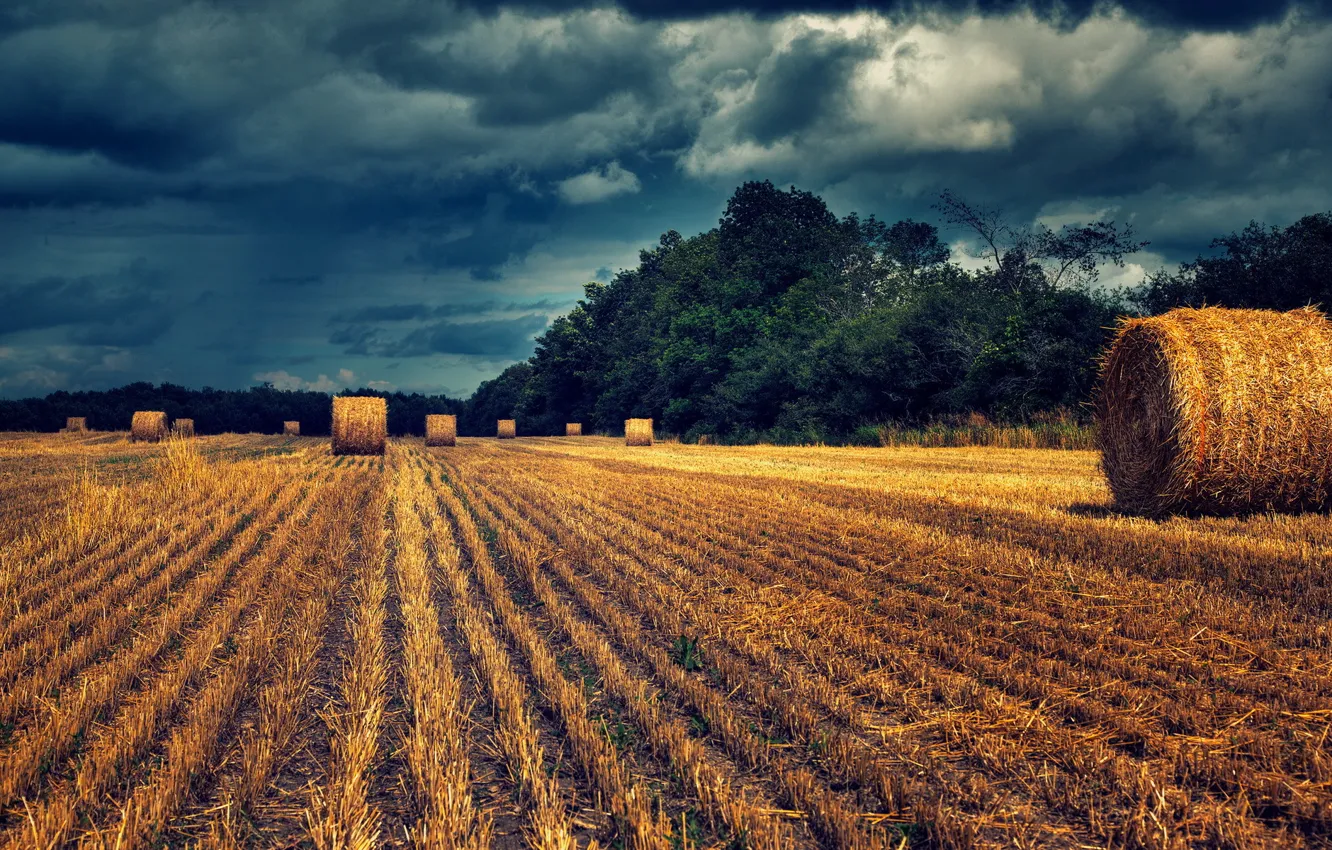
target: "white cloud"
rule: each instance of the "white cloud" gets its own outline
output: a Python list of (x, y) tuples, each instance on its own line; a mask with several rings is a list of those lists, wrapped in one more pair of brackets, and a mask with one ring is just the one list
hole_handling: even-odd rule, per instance
[(331, 393), (349, 386), (355, 379), (355, 373), (346, 369), (340, 369), (336, 381), (325, 374), (319, 374), (315, 380), (309, 381), (283, 370), (256, 373), (251, 377), (255, 381), (271, 383), (274, 388), (282, 390), (304, 390)]
[(618, 161), (612, 161), (601, 169), (595, 169), (557, 183), (558, 192), (565, 201), (572, 204), (583, 204), (596, 203), (623, 194), (639, 193), (641, 186), (638, 177), (633, 173), (622, 167)]

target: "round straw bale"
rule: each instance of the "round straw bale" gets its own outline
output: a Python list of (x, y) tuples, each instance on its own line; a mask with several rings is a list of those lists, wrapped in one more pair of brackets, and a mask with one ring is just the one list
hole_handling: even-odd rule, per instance
[(1177, 512), (1230, 514), (1265, 510), (1282, 511), (1321, 510), (1332, 506), (1332, 325), (1322, 313), (1310, 308), (1285, 312), (1184, 307), (1156, 317), (1121, 320), (1116, 337), (1103, 360), (1096, 402), (1097, 444), (1102, 453), (1102, 465), (1117, 504), (1130, 511), (1154, 515)]
[(88, 430), (86, 417), (67, 417), (64, 430), (68, 432), (83, 432)]
[(512, 419), (502, 419), (497, 421), (497, 439), (512, 439), (516, 437), (516, 421)]
[(653, 419), (627, 419), (625, 423), (626, 446), (653, 446)]
[(566, 436), (569, 437), (582, 436), (582, 423), (566, 423)]
[(172, 424), (172, 433), (177, 436), (182, 437), (195, 437), (195, 426), (193, 418), (176, 418)]
[(339, 396), (333, 398), (332, 417), (332, 454), (337, 455), (381, 455), (385, 453), (387, 437), (387, 409), (385, 399), (377, 397), (361, 397)]
[(455, 446), (457, 436), (456, 415), (440, 414), (427, 414), (426, 419), (426, 429), (425, 442), (426, 446)]
[(289, 420), (283, 422), (283, 434), (286, 436), (300, 436), (300, 421)]
[(131, 426), (131, 441), (159, 442), (166, 437), (168, 432), (166, 412), (161, 411), (137, 411), (133, 414)]

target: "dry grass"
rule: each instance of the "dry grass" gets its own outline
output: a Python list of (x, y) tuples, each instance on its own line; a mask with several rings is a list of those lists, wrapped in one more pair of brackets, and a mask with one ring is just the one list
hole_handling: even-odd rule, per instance
[(185, 438), (190, 438), (195, 436), (195, 424), (193, 419), (189, 418), (178, 418), (172, 422), (171, 431), (173, 436)]
[(565, 436), (568, 437), (582, 436), (582, 423), (566, 423)]
[(617, 438), (469, 444), (468, 452), (426, 451), (419, 440), (389, 441), (384, 458), (343, 458), (275, 436), (212, 437), (153, 446), (0, 434), (0, 847), (286, 847), (551, 848), (881, 850), (901, 848), (1314, 848), (1332, 845), (1332, 754), (1329, 750), (1332, 588), (1326, 580), (1332, 528), (1322, 514), (1147, 519), (1115, 512), (1094, 452), (990, 449), (704, 447), (661, 442), (652, 453), (626, 453)]
[(165, 412), (159, 411), (137, 411), (133, 414), (131, 428), (131, 440), (135, 442), (159, 442), (167, 437), (168, 433), (167, 416)]
[(426, 422), (425, 445), (433, 447), (437, 446), (450, 447), (456, 445), (457, 432), (456, 415), (440, 414), (431, 414), (426, 416)]
[(86, 417), (67, 417), (65, 426), (63, 430), (67, 432), (84, 432), (88, 430), (87, 421)]
[(301, 432), (300, 429), (300, 422), (298, 421), (289, 420), (283, 422), (283, 436), (299, 436)]
[(653, 446), (653, 419), (626, 419), (625, 424), (625, 441), (627, 446)]
[(387, 441), (387, 411), (386, 402), (383, 398), (338, 396), (333, 399), (332, 416), (332, 454), (337, 455), (384, 455)]
[(497, 439), (511, 439), (516, 438), (516, 422), (512, 419), (502, 419), (497, 421)]
[(1097, 404), (1098, 434), (1104, 469), (1117, 503), (1125, 509), (1157, 515), (1177, 511), (1212, 513), (1324, 510), (1332, 503), (1332, 324), (1320, 312), (1308, 308), (1289, 312), (1208, 308), (1178, 309), (1161, 316), (1124, 320), (1104, 361)]

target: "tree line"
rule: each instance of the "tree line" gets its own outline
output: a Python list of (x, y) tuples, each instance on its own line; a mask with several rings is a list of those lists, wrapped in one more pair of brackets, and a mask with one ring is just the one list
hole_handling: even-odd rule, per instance
[[(275, 389), (268, 384), (243, 390), (193, 389), (167, 383), (159, 385), (139, 381), (107, 391), (69, 392), (59, 391), (44, 397), (0, 402), (0, 430), (54, 431), (64, 426), (67, 416), (86, 416), (91, 430), (128, 430), (134, 410), (162, 410), (173, 420), (182, 417), (194, 419), (196, 433), (282, 433), (284, 420), (300, 421), (302, 435), (330, 435), (331, 422), (330, 394), (313, 391)], [(361, 389), (342, 393), (350, 395), (375, 395), (387, 399), (389, 432), (401, 435), (423, 435), (426, 414), (461, 412), (466, 402), (445, 397)]]
[[(1098, 285), (1099, 270), (1146, 246), (1129, 228), (1105, 220), (1055, 229), (1016, 225), (1001, 211), (943, 192), (935, 206), (941, 223), (980, 244), (981, 269), (968, 270), (955, 261), (934, 224), (907, 220), (890, 224), (852, 214), (838, 219), (815, 194), (762, 182), (745, 183), (733, 194), (717, 227), (687, 238), (672, 230), (608, 283), (588, 283), (575, 307), (536, 339), (535, 354), (484, 383), (468, 399), (356, 390), (387, 398), (391, 434), (421, 434), (426, 413), (455, 413), (462, 434), (492, 435), (497, 418), (516, 418), (521, 434), (562, 434), (565, 422), (582, 422), (586, 431), (618, 432), (626, 418), (653, 418), (659, 431), (731, 442), (845, 442), (866, 439), (881, 422), (922, 423), (981, 414), (996, 421), (1027, 422), (1053, 416), (1085, 420), (1099, 358), (1120, 315), (1159, 313), (1181, 304), (1290, 309), (1308, 304), (1332, 305), (1332, 213), (1310, 214), (1286, 228), (1256, 224), (1213, 241), (1209, 255), (1151, 275), (1137, 288), (1110, 290)], [(0, 404), (0, 429), (54, 430), (69, 415), (88, 415), (91, 428), (125, 428), (134, 409), (158, 409), (193, 417), (200, 432), (279, 432), (283, 419), (300, 419), (304, 434), (328, 433), (330, 414), (327, 394), (260, 387), (235, 392), (140, 383), (104, 392), (64, 393)]]

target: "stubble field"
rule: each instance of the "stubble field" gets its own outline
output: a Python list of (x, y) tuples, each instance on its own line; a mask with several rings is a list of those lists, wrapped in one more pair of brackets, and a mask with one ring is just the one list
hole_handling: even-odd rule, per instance
[(1152, 521), (1112, 513), (1093, 453), (994, 449), (803, 449), (625, 445), (609, 438), (461, 440), (456, 448), (426, 449), (421, 440), (391, 440), (386, 458), (332, 457), (326, 439), (222, 435), (151, 446), (95, 435), (0, 435), (0, 847), (104, 846), (537, 848), (1292, 847), (1332, 845), (1331, 521), (1318, 515)]

